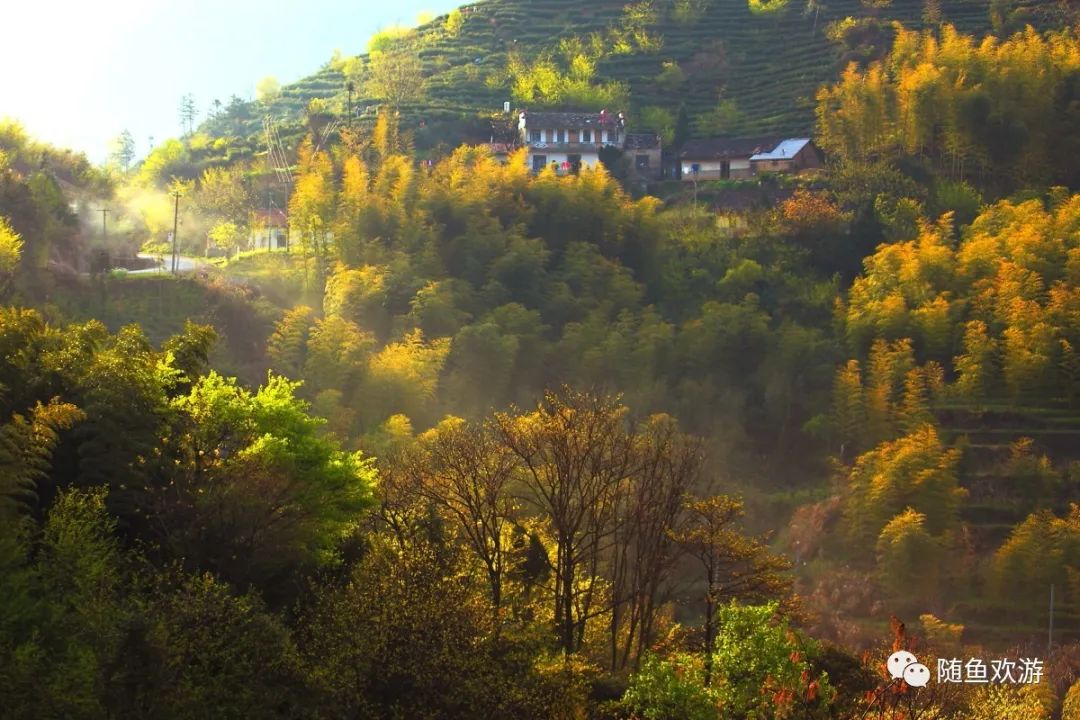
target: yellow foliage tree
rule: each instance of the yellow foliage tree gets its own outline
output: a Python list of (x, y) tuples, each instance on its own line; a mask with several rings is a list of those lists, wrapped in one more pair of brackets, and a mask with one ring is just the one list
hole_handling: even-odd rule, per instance
[[(1009, 538), (995, 553), (990, 566), (990, 587), (997, 597), (1015, 602), (1017, 611), (1033, 618), (1040, 612), (1030, 604), (1030, 593), (1035, 589), (1048, 591), (1051, 584), (1059, 588), (1070, 588), (1069, 579), (1080, 570), (1080, 505), (1073, 503), (1067, 516), (1059, 517), (1049, 510), (1036, 511), (1014, 528)], [(1077, 601), (1066, 593), (1065, 602), (1071, 605)]]
[(1077, 681), (1071, 685), (1066, 694), (1063, 705), (1061, 720), (1080, 720), (1080, 680)]
[[(902, 154), (927, 156), (956, 178), (980, 169), (999, 172), (1008, 181), (1039, 181), (1047, 178), (1074, 179), (1077, 175), (1061, 146), (1061, 136), (1070, 136), (1073, 120), (1055, 101), (1080, 66), (1080, 42), (1074, 29), (1042, 34), (1030, 27), (1002, 41), (992, 36), (980, 42), (947, 24), (922, 31), (909, 30), (896, 23), (894, 44), (888, 56), (861, 69), (853, 62), (834, 85), (822, 87), (817, 96), (818, 141), (837, 161), (864, 163), (877, 157), (895, 157)], [(988, 116), (997, 121), (988, 128)]]
[(403, 413), (411, 418), (428, 418), (432, 411), (431, 402), (438, 388), (440, 374), (450, 349), (450, 338), (445, 338), (427, 341), (419, 329), (406, 335), (400, 342), (390, 343), (372, 356), (369, 363), (369, 374), (364, 384), (363, 394), (368, 401), (364, 410), (368, 422), (381, 422), (394, 413)]
[(877, 537), (889, 520), (908, 508), (923, 515), (927, 531), (937, 536), (955, 526), (959, 503), (966, 493), (959, 485), (956, 473), (961, 452), (943, 444), (933, 425), (925, 425), (896, 440), (883, 443), (858, 458), (847, 478), (845, 514), (850, 536), (858, 542), (867, 542)]
[(20, 261), (23, 243), (21, 237), (10, 225), (6, 218), (0, 215), (0, 298), (5, 295)]
[(332, 163), (326, 153), (315, 149), (309, 136), (301, 145), (298, 158), (299, 172), (289, 203), (289, 221), (295, 237), (299, 237), (301, 247), (305, 255), (312, 252), (317, 256), (322, 255), (333, 216), (335, 195)]
[(875, 545), (878, 581), (894, 603), (914, 599), (923, 607), (935, 599), (939, 589), (942, 549), (940, 541), (927, 531), (925, 515), (909, 508), (888, 521), (879, 534)]

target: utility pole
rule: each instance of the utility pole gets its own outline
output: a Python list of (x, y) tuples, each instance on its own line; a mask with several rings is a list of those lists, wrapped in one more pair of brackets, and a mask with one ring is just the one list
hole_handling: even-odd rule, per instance
[(698, 177), (700, 168), (698, 164), (694, 163), (692, 166), (693, 184), (693, 195), (694, 213), (697, 214), (698, 206)]
[(178, 262), (178, 210), (180, 195), (181, 195), (178, 188), (171, 193), (174, 198), (174, 226), (172, 238), (172, 271), (175, 276), (178, 272), (179, 265)]
[(1054, 591), (1055, 589), (1053, 584), (1051, 584), (1050, 589), (1049, 625), (1048, 638), (1047, 660), (1048, 662), (1052, 654), (1053, 621), (1054, 613)]
[(103, 208), (99, 210), (102, 214), (102, 219), (103, 241), (107, 242), (107, 227), (106, 218), (107, 214), (111, 212), (108, 208)]
[(348, 127), (351, 129), (353, 125), (353, 106), (352, 100), (354, 88), (354, 82), (350, 80), (346, 82), (346, 86), (348, 97), (347, 113), (348, 117)]

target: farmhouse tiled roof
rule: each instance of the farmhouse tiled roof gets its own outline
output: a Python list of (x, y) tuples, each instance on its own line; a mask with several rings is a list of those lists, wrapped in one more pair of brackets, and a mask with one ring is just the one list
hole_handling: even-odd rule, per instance
[(626, 150), (647, 150), (659, 148), (661, 143), (658, 134), (653, 132), (645, 132), (641, 133), (627, 133), (626, 137), (625, 146)]
[(268, 211), (266, 208), (260, 209), (254, 211), (254, 224), (258, 226), (285, 227), (288, 223), (287, 214), (280, 208), (274, 207)]
[(772, 137), (755, 137), (753, 138), (711, 138), (690, 140), (685, 143), (681, 152), (680, 157), (687, 159), (713, 160), (737, 158), (748, 158), (753, 155), (771, 150), (777, 146), (780, 138)]
[(607, 113), (607, 121), (602, 126), (599, 113), (565, 112), (526, 112), (526, 126), (535, 129), (580, 128), (614, 126), (619, 122), (618, 113)]

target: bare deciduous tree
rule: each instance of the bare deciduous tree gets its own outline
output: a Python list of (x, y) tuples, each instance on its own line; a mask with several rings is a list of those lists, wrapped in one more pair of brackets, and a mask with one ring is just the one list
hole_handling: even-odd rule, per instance
[(497, 413), (495, 423), (503, 442), (519, 460), (529, 500), (549, 521), (556, 548), (554, 565), (554, 620), (563, 652), (570, 654), (581, 646), (588, 620), (606, 612), (610, 608), (598, 599), (599, 570), (604, 552), (610, 548), (617, 521), (617, 506), (623, 487), (635, 471), (634, 438), (627, 430), (626, 409), (617, 398), (603, 397), (567, 389), (559, 393), (547, 393), (535, 412), (521, 415)]
[(723, 495), (717, 495), (706, 499), (689, 501), (690, 524), (674, 534), (673, 539), (700, 561), (705, 573), (706, 586), (705, 645), (705, 679), (708, 684), (711, 672), (711, 657), (716, 635), (715, 617), (718, 606), (732, 600), (756, 602), (786, 597), (790, 594), (792, 580), (785, 573), (792, 567), (787, 559), (770, 551), (762, 540), (745, 536), (735, 528), (744, 513), (742, 501)]
[(680, 433), (673, 417), (654, 416), (636, 435), (637, 472), (626, 487), (622, 519), (617, 528), (611, 563), (613, 593), (610, 623), (611, 669), (625, 668), (633, 658), (635, 664), (654, 637), (658, 611), (666, 599), (670, 572), (681, 552), (672, 534), (679, 526), (685, 510), (685, 497), (701, 471), (702, 450), (700, 440)]
[(517, 458), (500, 441), (493, 428), (471, 425), (460, 419), (453, 419), (444, 422), (420, 438), (421, 455), (419, 464), (414, 465), (420, 493), (454, 520), (467, 544), (485, 567), (490, 587), (493, 606), (497, 611), (503, 600), (503, 583), (507, 565), (506, 528), (514, 513), (515, 502), (510, 493), (510, 482), (517, 466)]

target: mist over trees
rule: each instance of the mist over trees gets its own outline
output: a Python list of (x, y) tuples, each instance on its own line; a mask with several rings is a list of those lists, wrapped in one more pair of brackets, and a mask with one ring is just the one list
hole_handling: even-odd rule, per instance
[[(376, 35), (364, 60), (337, 56), (330, 64), (382, 106), (363, 118), (333, 98), (308, 101), (301, 131), (286, 128), (278, 157), (261, 163), (206, 127), (243, 128), (249, 108), (232, 101), (200, 127), (191, 94), (180, 103), (184, 137), (159, 143), (140, 163), (125, 132), (106, 167), (32, 140), (16, 123), (0, 123), (0, 692), (6, 717), (569, 718), (674, 720), (678, 718), (1072, 718), (1080, 689), (1080, 471), (1075, 453), (1080, 395), (1080, 197), (1070, 156), (1080, 53), (1074, 29), (1006, 32), (1015, 12), (995, 2), (1000, 37), (962, 34), (930, 3), (933, 29), (892, 28), (889, 45), (848, 65), (817, 93), (817, 134), (829, 165), (817, 176), (725, 181), (692, 192), (672, 182), (642, 189), (605, 168), (531, 172), (520, 149), (502, 163), (485, 144), (422, 150), (407, 110), (426, 99), (425, 34), (398, 28)], [(613, 57), (662, 59), (662, 22), (699, 23), (711, 2), (642, 2), (622, 8), (603, 34), (509, 62), (507, 81), (529, 102), (584, 105), (633, 92), (598, 69)], [(933, 672), (953, 658), (1042, 658), (1044, 673), (1009, 685), (937, 682), (921, 689), (887, 675), (886, 657), (908, 649)], [(804, 9), (808, 33), (829, 32), (843, 57), (888, 3), (863, 3), (863, 15), (827, 25), (824, 4), (750, 3), (754, 23), (776, 23)], [(139, 273), (135, 254), (164, 255), (174, 226), (193, 272)], [(650, 105), (645, 116), (672, 139), (708, 128), (679, 109)], [(738, 211), (718, 208), (726, 192), (775, 192), (775, 203)], [(461, 37), (478, 20), (463, 10), (432, 22), (442, 37)], [(270, 78), (260, 84), (260, 103), (271, 116), (291, 94)], [(661, 64), (661, 85), (680, 88), (695, 69)], [(1045, 646), (1049, 588), (1054, 587), (1054, 643)], [(287, 233), (288, 249), (253, 239), (276, 228)], [(719, 98), (717, 124), (743, 112)]]

